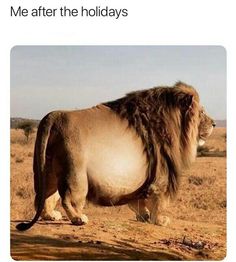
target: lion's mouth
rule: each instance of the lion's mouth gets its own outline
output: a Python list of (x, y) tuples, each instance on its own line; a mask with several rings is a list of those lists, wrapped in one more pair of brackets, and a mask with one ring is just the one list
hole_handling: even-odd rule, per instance
[(204, 140), (201, 138), (199, 138), (198, 144), (199, 146), (203, 146), (205, 144), (205, 140)]
[(206, 132), (199, 134), (199, 138), (198, 143), (199, 146), (203, 146), (205, 144), (206, 140), (211, 134), (213, 130), (213, 127), (211, 127), (210, 130), (209, 130)]

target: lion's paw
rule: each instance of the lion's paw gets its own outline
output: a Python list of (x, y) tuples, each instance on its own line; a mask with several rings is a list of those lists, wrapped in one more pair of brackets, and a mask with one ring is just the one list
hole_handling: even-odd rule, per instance
[(54, 221), (61, 220), (62, 218), (62, 216), (60, 212), (55, 210), (53, 210), (50, 214), (48, 213), (41, 214), (43, 215), (41, 216), (43, 220), (50, 220)]
[(140, 215), (142, 214), (137, 214), (136, 217), (137, 221), (143, 222), (147, 222), (150, 223), (150, 215), (147, 213), (144, 214)]
[(83, 225), (88, 223), (88, 217), (86, 215), (83, 214), (79, 217), (75, 217), (71, 219), (72, 224), (75, 225), (80, 225), (78, 226)]
[(169, 225), (170, 223), (170, 218), (167, 216), (158, 216), (157, 220), (156, 218), (156, 223), (155, 224), (160, 226), (164, 226), (164, 227)]

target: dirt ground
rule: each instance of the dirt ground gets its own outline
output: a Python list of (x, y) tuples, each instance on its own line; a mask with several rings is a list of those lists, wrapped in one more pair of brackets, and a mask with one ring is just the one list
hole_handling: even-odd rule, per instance
[(88, 202), (85, 211), (90, 220), (88, 225), (78, 227), (70, 224), (65, 215), (63, 221), (50, 222), (40, 221), (28, 231), (20, 232), (15, 229), (16, 224), (23, 220), (32, 218), (34, 213), (33, 202), (34, 197), (32, 168), (33, 150), (35, 135), (32, 136), (30, 141), (26, 143), (24, 135), (20, 130), (11, 130), (11, 256), (17, 260), (194, 260), (222, 260), (226, 255), (226, 158), (218, 155), (217, 152), (226, 152), (226, 128), (216, 128), (203, 149), (213, 153), (211, 157), (199, 157), (189, 170), (183, 172), (179, 193), (174, 201), (170, 203), (164, 215), (168, 215), (171, 219), (171, 223), (167, 228), (136, 221), (135, 215), (127, 206), (107, 207), (97, 207)]

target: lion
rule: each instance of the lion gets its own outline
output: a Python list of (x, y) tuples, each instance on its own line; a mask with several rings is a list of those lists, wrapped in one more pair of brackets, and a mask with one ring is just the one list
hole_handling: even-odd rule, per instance
[(21, 223), (17, 225), (17, 230), (26, 230), (33, 226), (39, 218), (51, 220), (58, 220), (62, 218), (61, 213), (54, 209), (60, 197), (63, 208), (73, 225), (82, 225), (88, 223), (88, 217), (82, 212), (87, 199), (98, 205), (108, 206), (128, 204), (131, 209), (135, 212), (137, 220), (165, 226), (169, 223), (169, 218), (161, 215), (162, 210), (167, 202), (175, 196), (179, 186), (179, 181), (182, 170), (188, 167), (195, 160), (198, 144), (202, 145), (212, 132), (215, 123), (205, 112), (199, 101), (199, 95), (193, 87), (178, 81), (173, 87), (155, 87), (150, 89), (133, 92), (117, 100), (100, 104), (88, 109), (72, 111), (55, 111), (48, 114), (42, 119), (39, 125), (35, 144), (33, 170), (34, 174), (35, 204), (36, 214), (30, 222)]

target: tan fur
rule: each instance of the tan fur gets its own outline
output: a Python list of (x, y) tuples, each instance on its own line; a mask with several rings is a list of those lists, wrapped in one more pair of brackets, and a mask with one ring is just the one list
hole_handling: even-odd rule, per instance
[(60, 219), (60, 214), (54, 210), (58, 198), (57, 189), (62, 200), (62, 204), (69, 218), (73, 224), (80, 225), (88, 222), (88, 218), (82, 213), (86, 198), (100, 205), (118, 205), (127, 203), (136, 214), (138, 220), (164, 225), (168, 224), (169, 219), (159, 214), (166, 200), (174, 196), (178, 188), (179, 177), (183, 168), (188, 167), (195, 158), (198, 142), (206, 139), (211, 134), (213, 122), (204, 112), (199, 103), (199, 97), (195, 89), (179, 81), (174, 87), (160, 87), (132, 93), (123, 98), (94, 107), (90, 109), (74, 111), (59, 111), (50, 113), (40, 122), (35, 147), (34, 160), (35, 190), (36, 194), (35, 203), (37, 212), (33, 220), (27, 224), (23, 223), (18, 225), (18, 229), (23, 230), (27, 229), (35, 223), (40, 215), (46, 219)]

